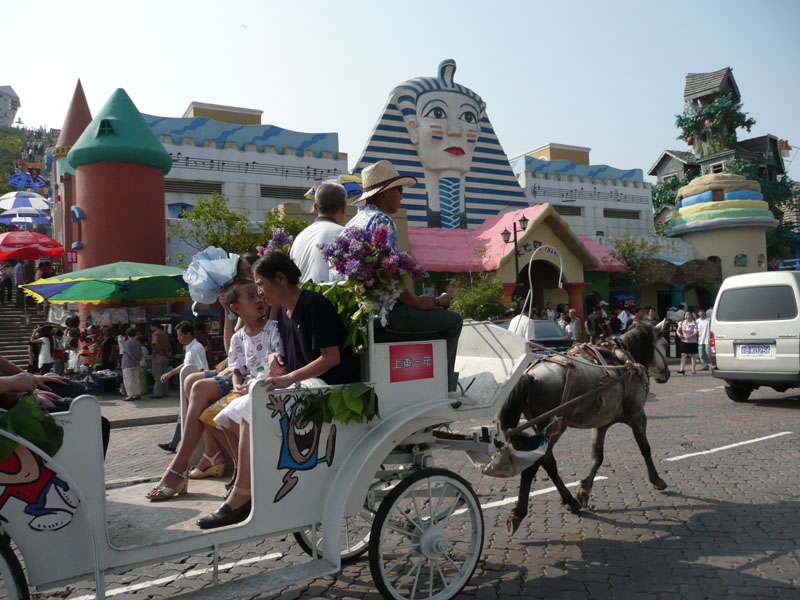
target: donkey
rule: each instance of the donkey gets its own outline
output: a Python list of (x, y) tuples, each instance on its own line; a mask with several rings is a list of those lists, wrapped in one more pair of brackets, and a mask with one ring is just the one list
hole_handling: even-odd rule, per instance
[[(583, 399), (564, 409), (563, 413), (546, 421), (538, 430), (548, 438), (548, 450), (540, 459), (522, 472), (517, 504), (507, 522), (508, 535), (513, 535), (527, 514), (530, 489), (538, 468), (542, 466), (556, 487), (564, 504), (575, 514), (588, 505), (595, 476), (602, 463), (605, 434), (614, 423), (625, 423), (630, 427), (646, 464), (649, 480), (656, 489), (663, 490), (668, 486), (659, 476), (652, 459), (650, 446), (647, 439), (644, 406), (649, 390), (649, 374), (659, 383), (667, 383), (670, 373), (665, 354), (666, 341), (662, 336), (665, 320), (655, 326), (638, 321), (627, 332), (599, 346), (582, 344), (574, 347), (565, 355), (556, 355), (535, 361), (510, 393), (499, 414), (500, 427), (507, 432), (518, 425), (522, 414), (529, 420), (573, 398), (585, 395)], [(552, 449), (568, 427), (595, 430), (592, 451), (593, 465), (588, 476), (581, 481), (576, 500), (560, 478)], [(610, 383), (613, 377), (618, 383)]]

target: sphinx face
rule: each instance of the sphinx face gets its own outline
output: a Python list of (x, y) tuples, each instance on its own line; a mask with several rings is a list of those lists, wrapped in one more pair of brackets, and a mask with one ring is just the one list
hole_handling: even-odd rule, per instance
[(426, 170), (437, 172), (446, 171), (469, 172), (479, 131), (479, 120), (480, 110), (478, 104), (470, 98), (457, 92), (437, 91), (421, 94), (417, 100), (416, 115), (407, 121), (410, 139), (416, 147), (422, 165)]

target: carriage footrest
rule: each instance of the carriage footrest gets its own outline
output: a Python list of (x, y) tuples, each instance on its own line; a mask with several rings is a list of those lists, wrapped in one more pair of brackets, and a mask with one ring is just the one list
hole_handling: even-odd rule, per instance
[(340, 571), (330, 562), (323, 559), (317, 559), (305, 563), (272, 570), (261, 574), (234, 580), (216, 586), (212, 586), (174, 596), (175, 599), (208, 600), (232, 600), (255, 595), (293, 585), (308, 580), (335, 574)]

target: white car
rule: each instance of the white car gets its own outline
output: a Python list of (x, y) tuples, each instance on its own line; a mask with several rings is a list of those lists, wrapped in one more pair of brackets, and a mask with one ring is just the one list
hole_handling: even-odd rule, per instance
[(779, 271), (739, 275), (726, 278), (720, 287), (712, 315), (710, 340), (713, 364), (712, 375), (726, 382), (725, 391), (729, 398), (738, 402), (746, 401), (753, 390), (761, 386), (767, 386), (779, 391), (800, 386), (800, 319), (798, 312), (800, 293), (800, 273), (792, 271)]

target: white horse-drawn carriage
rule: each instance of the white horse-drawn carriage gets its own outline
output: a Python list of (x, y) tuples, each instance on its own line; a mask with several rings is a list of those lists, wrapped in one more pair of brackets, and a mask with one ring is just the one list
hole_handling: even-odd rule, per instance
[(306, 563), (268, 569), (265, 573), (186, 592), (186, 597), (219, 599), (246, 596), (340, 572), (342, 561), (368, 551), (371, 570), (378, 590), (387, 598), (452, 598), (468, 583), (481, 554), (485, 534), (480, 503), (469, 483), (458, 474), (434, 467), (434, 449), (459, 449), (485, 456), (493, 453), (506, 441), (498, 430), (458, 436), (442, 431), (438, 426), (456, 421), (493, 418), (530, 361), (526, 340), (488, 323), (465, 323), (459, 344), (457, 367), (465, 393), (457, 401), (447, 395), (445, 341), (369, 343), (365, 379), (377, 393), (380, 416), (368, 423), (314, 425), (296, 418), (307, 390), (268, 391), (256, 381), (252, 383), (252, 513), (244, 523), (211, 531), (198, 530), (193, 521), (216, 508), (224, 491), (221, 481), (193, 480), (190, 494), (167, 502), (149, 503), (144, 498), (148, 483), (106, 489), (97, 402), (92, 396), (76, 398), (68, 412), (53, 415), (64, 428), (64, 446), (51, 457), (23, 438), (0, 432), (18, 444), (2, 476), (0, 571), (7, 598), (28, 598), (30, 588), (47, 589), (94, 577), (97, 598), (105, 598), (104, 575), (195, 553), (211, 553), (211, 571), (216, 584), (219, 550), (227, 545), (295, 534), (311, 557)]

